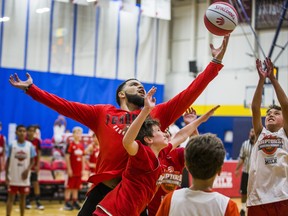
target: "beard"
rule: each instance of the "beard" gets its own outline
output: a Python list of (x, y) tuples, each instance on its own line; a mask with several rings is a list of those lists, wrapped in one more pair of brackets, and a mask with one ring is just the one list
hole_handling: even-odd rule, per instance
[(143, 107), (144, 105), (144, 98), (136, 94), (129, 94), (125, 92), (125, 96), (126, 96), (128, 102), (133, 104), (139, 107)]

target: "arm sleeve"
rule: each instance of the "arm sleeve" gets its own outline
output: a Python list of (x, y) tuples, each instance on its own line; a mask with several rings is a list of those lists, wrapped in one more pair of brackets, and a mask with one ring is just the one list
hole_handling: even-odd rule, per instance
[(161, 129), (164, 130), (171, 124), (177, 120), (193, 103), (199, 96), (211, 81), (217, 76), (219, 71), (222, 69), (223, 65), (210, 62), (203, 72), (198, 76), (196, 78), (187, 88), (174, 97), (168, 101), (164, 103), (158, 105), (151, 111), (151, 116), (159, 120), (161, 124)]
[(91, 128), (90, 126), (94, 124), (92, 123), (97, 121), (95, 113), (96, 106), (86, 104), (82, 104), (77, 102), (72, 102), (40, 89), (34, 83), (29, 89), (27, 92), (28, 96), (29, 95), (35, 100), (45, 105), (59, 113), (77, 121)]
[(156, 216), (168, 216), (170, 211), (171, 200), (172, 198), (173, 192), (169, 193), (164, 197), (164, 198), (161, 203), (159, 208), (156, 214)]
[(225, 216), (238, 216), (240, 215), (239, 212), (238, 208), (236, 203), (230, 199), (227, 206), (225, 214)]

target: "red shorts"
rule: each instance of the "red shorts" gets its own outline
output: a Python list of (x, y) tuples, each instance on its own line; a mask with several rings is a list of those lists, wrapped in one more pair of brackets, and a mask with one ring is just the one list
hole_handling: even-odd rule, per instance
[(66, 188), (69, 189), (80, 189), (82, 185), (82, 181), (81, 176), (71, 176), (73, 177), (68, 177), (68, 179), (66, 183)]
[(29, 194), (30, 190), (30, 186), (10, 186), (12, 185), (8, 186), (8, 193), (14, 194), (18, 194), (16, 193), (19, 192), (19, 194), (27, 194), (25, 195)]
[(263, 215), (276, 216), (287, 216), (288, 208), (288, 200), (283, 200), (285, 201), (280, 201), (278, 202), (265, 204), (261, 205), (253, 206), (248, 207), (248, 216), (259, 216)]

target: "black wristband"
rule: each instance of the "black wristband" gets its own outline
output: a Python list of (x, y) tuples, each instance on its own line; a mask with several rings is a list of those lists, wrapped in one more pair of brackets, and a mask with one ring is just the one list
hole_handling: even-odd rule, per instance
[(215, 58), (213, 58), (212, 61), (213, 62), (218, 64), (222, 64), (222, 61)]
[(32, 83), (30, 84), (24, 89), (25, 93), (27, 92), (29, 88), (34, 84)]

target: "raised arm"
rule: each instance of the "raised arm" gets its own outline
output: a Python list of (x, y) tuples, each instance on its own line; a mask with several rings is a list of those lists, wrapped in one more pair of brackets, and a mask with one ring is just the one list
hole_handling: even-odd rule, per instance
[(252, 112), (252, 119), (253, 127), (255, 132), (256, 138), (257, 139), (263, 128), (261, 117), (261, 112), (260, 107), (261, 109), (262, 95), (263, 87), (265, 82), (265, 78), (267, 75), (267, 71), (263, 69), (261, 60), (257, 59), (256, 62), (256, 68), (259, 76), (259, 80), (254, 94), (251, 106)]
[(154, 108), (156, 100), (153, 96), (156, 92), (156, 88), (152, 87), (148, 92), (145, 97), (144, 102), (144, 107), (141, 111), (140, 113), (132, 123), (125, 134), (123, 139), (122, 142), (124, 147), (129, 155), (136, 155), (138, 151), (139, 147), (136, 141), (135, 140), (145, 120), (153, 108)]
[(283, 127), (285, 131), (286, 135), (288, 135), (288, 111), (287, 113), (288, 107), (288, 100), (287, 96), (277, 80), (274, 75), (273, 71), (274, 67), (272, 61), (271, 63), (271, 59), (268, 59), (266, 60), (267, 64), (267, 68), (269, 68), (269, 72), (268, 77), (270, 80), (273, 86), (278, 100), (280, 104), (282, 110), (283, 120)]
[(94, 114), (96, 107), (91, 105), (83, 104), (76, 102), (72, 102), (64, 99), (60, 97), (40, 89), (35, 85), (33, 84), (33, 80), (29, 73), (26, 73), (27, 80), (20, 80), (17, 74), (11, 75), (9, 79), (10, 84), (16, 88), (18, 88), (24, 91), (29, 95), (35, 100), (45, 105), (59, 113), (77, 121), (91, 128), (91, 127), (97, 120)]
[(221, 106), (217, 105), (209, 111), (200, 117), (190, 123), (184, 127), (178, 132), (175, 135), (171, 141), (171, 143), (173, 146), (173, 148), (175, 148), (181, 144), (183, 142), (189, 137), (191, 136), (191, 135), (197, 128), (200, 124), (206, 121), (213, 115), (214, 111), (218, 109)]
[(202, 73), (199, 74), (195, 79), (187, 88), (165, 103), (159, 104), (155, 107), (151, 113), (151, 116), (159, 120), (161, 124), (161, 128), (163, 131), (180, 117), (194, 102), (204, 90), (211, 81), (217, 76), (219, 71), (221, 70), (223, 66), (221, 63), (222, 60), (226, 51), (230, 35), (225, 35), (221, 45), (219, 48), (215, 48), (212, 44), (210, 46), (213, 59)]

